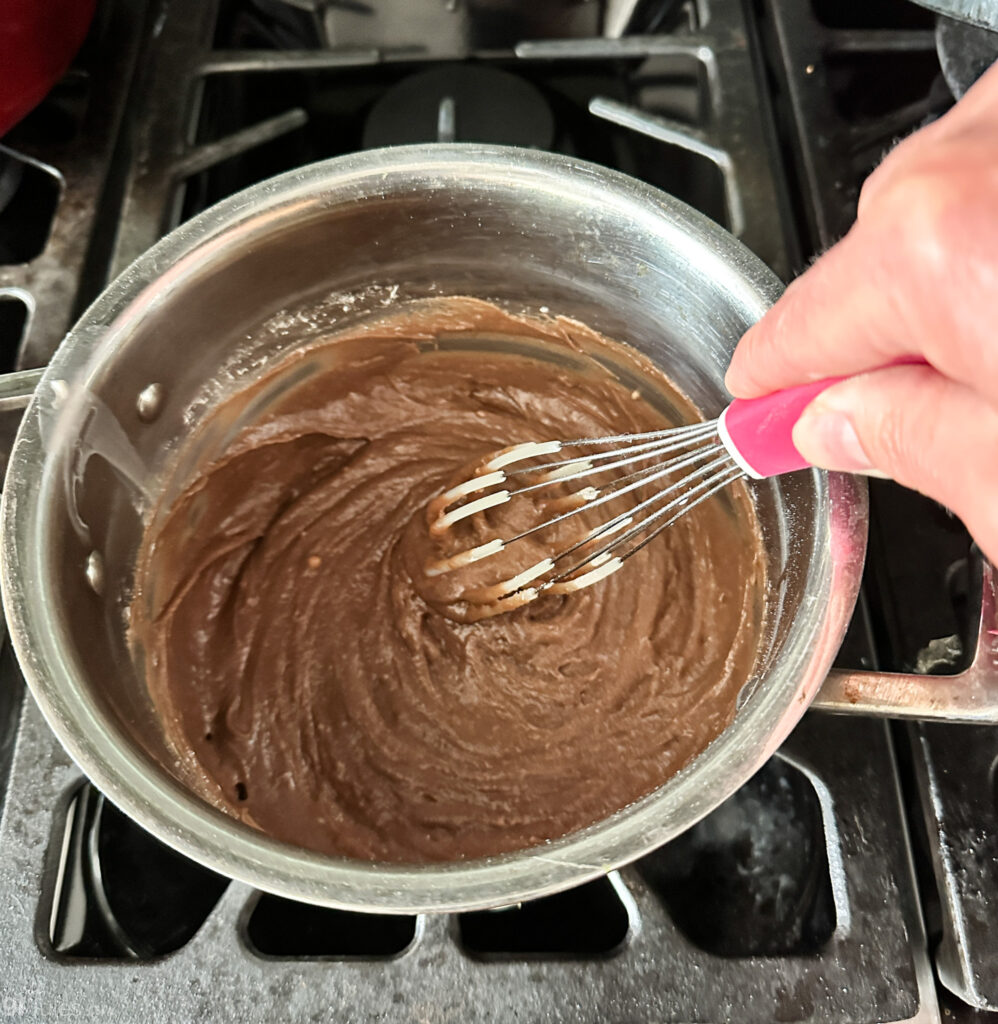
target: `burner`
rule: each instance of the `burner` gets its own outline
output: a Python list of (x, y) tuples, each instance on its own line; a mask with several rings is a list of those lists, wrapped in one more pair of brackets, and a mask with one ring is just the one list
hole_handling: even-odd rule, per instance
[(940, 16), (936, 26), (936, 46), (944, 78), (955, 98), (959, 99), (998, 58), (998, 33), (967, 23)]
[(404, 79), (383, 95), (370, 111), (363, 134), (363, 147), (368, 148), (411, 143), (469, 141), (550, 149), (554, 136), (554, 118), (546, 99), (534, 86), (516, 75), (495, 68), (472, 65), (452, 65), (421, 72)]

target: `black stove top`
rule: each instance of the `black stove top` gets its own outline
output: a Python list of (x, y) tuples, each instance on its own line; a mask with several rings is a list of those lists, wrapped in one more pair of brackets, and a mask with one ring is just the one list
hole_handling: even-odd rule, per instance
[[(892, 724), (809, 713), (778, 754), (740, 791), (688, 833), (625, 870), (569, 892), (513, 908), (440, 918), (371, 916), (316, 908), (253, 892), (200, 868), (142, 832), (81, 779), (26, 699), (8, 650), (0, 715), (0, 964), (0, 1010), (26, 1020), (267, 1020), (792, 1021), (983, 1020), (998, 1006), (998, 973), (987, 932), (998, 915), (998, 830), (992, 768), (998, 757), (998, 734), (985, 727)], [(504, 142), (553, 149), (621, 169), (680, 197), (731, 229), (786, 279), (847, 230), (861, 181), (895, 138), (941, 115), (952, 103), (957, 71), (943, 74), (936, 47), (951, 29), (907, 0), (842, 3), (825, 0), (606, 1), (416, 0), (406, 4), (264, 0), (156, 0), (145, 6), (108, 1), (71, 75), (0, 146), (0, 359), (5, 367), (44, 364), (70, 323), (113, 273), (177, 223), (241, 187), (310, 161), (364, 148), (414, 141)], [(960, 671), (973, 649), (980, 571), (966, 531), (940, 507), (887, 482), (872, 482), (870, 551), (862, 597), (838, 664), (938, 673)]]

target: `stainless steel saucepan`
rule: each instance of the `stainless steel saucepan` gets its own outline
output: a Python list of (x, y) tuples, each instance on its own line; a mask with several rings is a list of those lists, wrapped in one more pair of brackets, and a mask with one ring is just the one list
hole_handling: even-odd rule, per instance
[[(28, 684), (49, 723), (84, 772), (121, 808), (166, 843), (218, 871), (286, 897), (353, 909), (398, 912), (461, 910), (503, 905), (567, 888), (641, 855), (692, 825), (747, 780), (777, 747), (812, 702), (832, 709), (981, 721), (998, 719), (992, 580), (987, 569), (980, 651), (968, 674), (942, 679), (829, 672), (856, 600), (865, 550), (867, 509), (864, 483), (847, 476), (806, 471), (753, 488), (765, 537), (771, 593), (755, 673), (731, 726), (687, 768), (652, 794), (595, 826), (544, 846), (483, 861), (413, 867), (331, 858), (274, 841), (206, 804), (185, 785), (183, 767), (169, 749), (126, 644), (128, 588), (143, 521), (158, 498), (165, 471), (204, 411), (310, 335), (432, 295), (469, 294), (522, 310), (567, 314), (639, 349), (662, 366), (709, 416), (724, 406), (723, 374), (736, 341), (780, 294), (780, 282), (732, 236), (682, 203), (618, 173), (561, 156), (502, 148), (427, 145), (361, 153), (297, 170), (236, 195), (174, 231), (123, 273), (88, 310), (42, 374), (18, 374), (3, 383), (0, 406), (22, 404), (36, 383), (9, 465), (2, 505), (2, 589), (10, 634)], [(318, 303), (327, 313), (322, 323), (295, 314)]]

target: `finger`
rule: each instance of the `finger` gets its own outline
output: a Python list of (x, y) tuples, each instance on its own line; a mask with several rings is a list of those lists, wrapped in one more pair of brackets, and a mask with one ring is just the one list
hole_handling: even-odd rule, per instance
[(992, 183), (972, 171), (947, 166), (896, 189), (887, 216), (855, 225), (848, 236), (791, 285), (781, 300), (741, 339), (725, 380), (730, 392), (740, 397), (751, 397), (824, 377), (863, 373), (906, 357), (921, 356), (946, 375), (977, 390), (998, 404), (998, 287), (998, 259), (993, 242), (998, 235), (998, 175)]
[(845, 381), (820, 394), (804, 412), (794, 431), (794, 442), (806, 459), (821, 467), (857, 472), (878, 471), (941, 502), (958, 514), (990, 559), (998, 559), (998, 480), (990, 468), (998, 464), (998, 410), (978, 393), (923, 366), (903, 366), (881, 370)]
[(749, 398), (825, 377), (857, 373), (882, 366), (900, 357), (919, 354), (902, 317), (888, 311), (894, 300), (888, 291), (895, 249), (885, 238), (882, 244), (868, 244), (866, 234), (855, 226), (845, 239), (822, 256), (808, 271), (793, 281), (779, 301), (740, 339), (724, 381), (732, 395)]

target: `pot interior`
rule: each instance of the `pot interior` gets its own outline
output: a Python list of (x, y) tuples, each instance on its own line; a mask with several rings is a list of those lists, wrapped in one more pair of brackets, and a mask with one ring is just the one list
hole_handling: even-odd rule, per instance
[[(514, 165), (501, 177), (459, 167), (348, 175), (284, 187), (204, 216), (189, 230), (195, 241), (175, 242), (169, 258), (146, 258), (129, 272), (117, 301), (88, 313), (89, 342), (79, 331), (51, 371), (68, 379), (70, 398), (51, 411), (41, 397), (34, 415), (46, 454), (36, 534), (44, 553), (39, 586), (52, 642), (93, 711), (103, 743), (131, 745), (145, 766), (147, 796), (170, 775), (183, 785), (183, 768), (169, 750), (125, 640), (132, 571), (143, 524), (192, 429), (211, 405), (250, 381), (292, 348), (403, 303), (435, 296), (469, 295), (498, 303), (516, 312), (565, 314), (648, 355), (711, 418), (726, 405), (723, 373), (737, 339), (778, 293), (778, 282), (748, 254), (715, 249), (708, 240), (720, 231), (675, 203), (656, 207), (645, 192), (635, 197), (590, 179), (583, 165), (554, 177)], [(814, 623), (799, 613), (817, 598), (827, 537), (828, 500), (821, 474), (800, 474), (752, 485), (768, 561), (768, 600), (755, 677), (743, 699), (733, 730), (763, 698), (788, 706), (799, 696), (797, 679), (785, 679), (774, 699), (778, 663), (791, 646), (801, 659)], [(236, 836), (250, 831), (228, 818), (223, 825)], [(690, 807), (686, 826), (711, 808)], [(761, 752), (766, 736), (753, 739)]]

